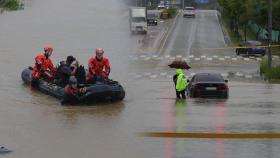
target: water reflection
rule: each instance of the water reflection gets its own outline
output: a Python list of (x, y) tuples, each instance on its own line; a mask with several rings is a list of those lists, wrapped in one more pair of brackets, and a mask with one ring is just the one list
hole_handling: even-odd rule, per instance
[[(215, 133), (224, 133), (225, 131), (225, 120), (226, 116), (225, 102), (221, 101), (222, 102), (217, 102), (217, 103), (214, 110), (213, 116), (214, 120), (213, 124), (216, 129), (215, 128)], [(219, 158), (224, 158), (225, 153), (224, 152), (224, 145), (225, 147), (224, 139), (216, 139), (216, 157)]]
[[(183, 133), (187, 132), (187, 122), (186, 124), (187, 118), (187, 113), (188, 101), (183, 99), (179, 99), (175, 101), (175, 118), (176, 122), (175, 131), (178, 133)], [(187, 145), (187, 141), (184, 139), (179, 139), (175, 141), (175, 155), (177, 155), (173, 157), (183, 157), (186, 155), (184, 155), (186, 150), (185, 149)]]
[(84, 106), (86, 105), (78, 106), (62, 106), (60, 110), (59, 109), (58, 114), (63, 114), (65, 122), (69, 124), (76, 124), (78, 121), (80, 117), (85, 116), (88, 118), (90, 118), (95, 117), (93, 118), (98, 119), (109, 120), (116, 119), (124, 109), (125, 108), (125, 104), (122, 100), (121, 102), (107, 103), (101, 103), (97, 104), (94, 106)]

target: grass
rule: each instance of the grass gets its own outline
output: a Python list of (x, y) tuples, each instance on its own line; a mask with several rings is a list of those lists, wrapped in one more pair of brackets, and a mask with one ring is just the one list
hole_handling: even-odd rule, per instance
[(268, 59), (264, 60), (260, 63), (260, 72), (263, 76), (264, 74), (265, 79), (269, 79), (267, 80), (274, 82), (279, 82), (280, 80), (280, 65), (272, 67), (273, 68), (269, 69), (267, 60)]

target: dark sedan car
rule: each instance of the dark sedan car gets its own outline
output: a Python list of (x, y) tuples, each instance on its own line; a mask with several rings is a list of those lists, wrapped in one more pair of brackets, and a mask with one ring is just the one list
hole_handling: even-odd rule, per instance
[(187, 90), (188, 95), (191, 97), (219, 97), (228, 98), (229, 89), (227, 83), (228, 81), (224, 79), (221, 75), (222, 74), (210, 73), (199, 73), (195, 75), (194, 75), (189, 83)]
[(239, 44), (240, 47), (249, 47), (247, 48), (237, 48), (236, 50), (236, 54), (239, 55), (243, 55), (241, 54), (248, 55), (260, 55), (264, 56), (266, 53), (266, 49), (259, 47), (263, 44), (261, 42), (257, 41), (244, 41)]
[(157, 18), (155, 14), (147, 14), (147, 25), (152, 26), (150, 25), (155, 25), (155, 27), (158, 23), (158, 22)]

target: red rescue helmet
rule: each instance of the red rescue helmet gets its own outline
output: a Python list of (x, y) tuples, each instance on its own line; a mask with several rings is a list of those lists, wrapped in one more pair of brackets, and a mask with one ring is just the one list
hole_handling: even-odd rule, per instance
[(47, 57), (51, 56), (52, 52), (53, 52), (53, 48), (50, 46), (45, 46), (44, 48), (45, 54)]
[(53, 52), (53, 48), (50, 46), (45, 46), (44, 49), (45, 52)]
[(97, 48), (96, 51), (96, 56), (102, 56), (104, 52), (104, 49), (102, 48)]

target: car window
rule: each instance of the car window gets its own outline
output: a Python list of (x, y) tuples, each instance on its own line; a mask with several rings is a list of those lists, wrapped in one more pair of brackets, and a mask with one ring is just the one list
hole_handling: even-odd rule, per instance
[(193, 11), (195, 9), (193, 8), (184, 8), (184, 10), (188, 10)]
[(196, 76), (195, 81), (198, 82), (210, 82), (208, 81), (215, 82), (219, 82), (223, 81), (223, 78), (221, 76), (217, 75), (198, 75), (200, 76)]
[(156, 15), (154, 14), (147, 14), (147, 17), (150, 18), (156, 18)]
[(249, 45), (254, 46), (260, 46), (261, 44), (262, 43), (257, 41), (253, 41), (249, 43)]
[(142, 22), (147, 20), (143, 17), (133, 17), (132, 20), (132, 22)]

